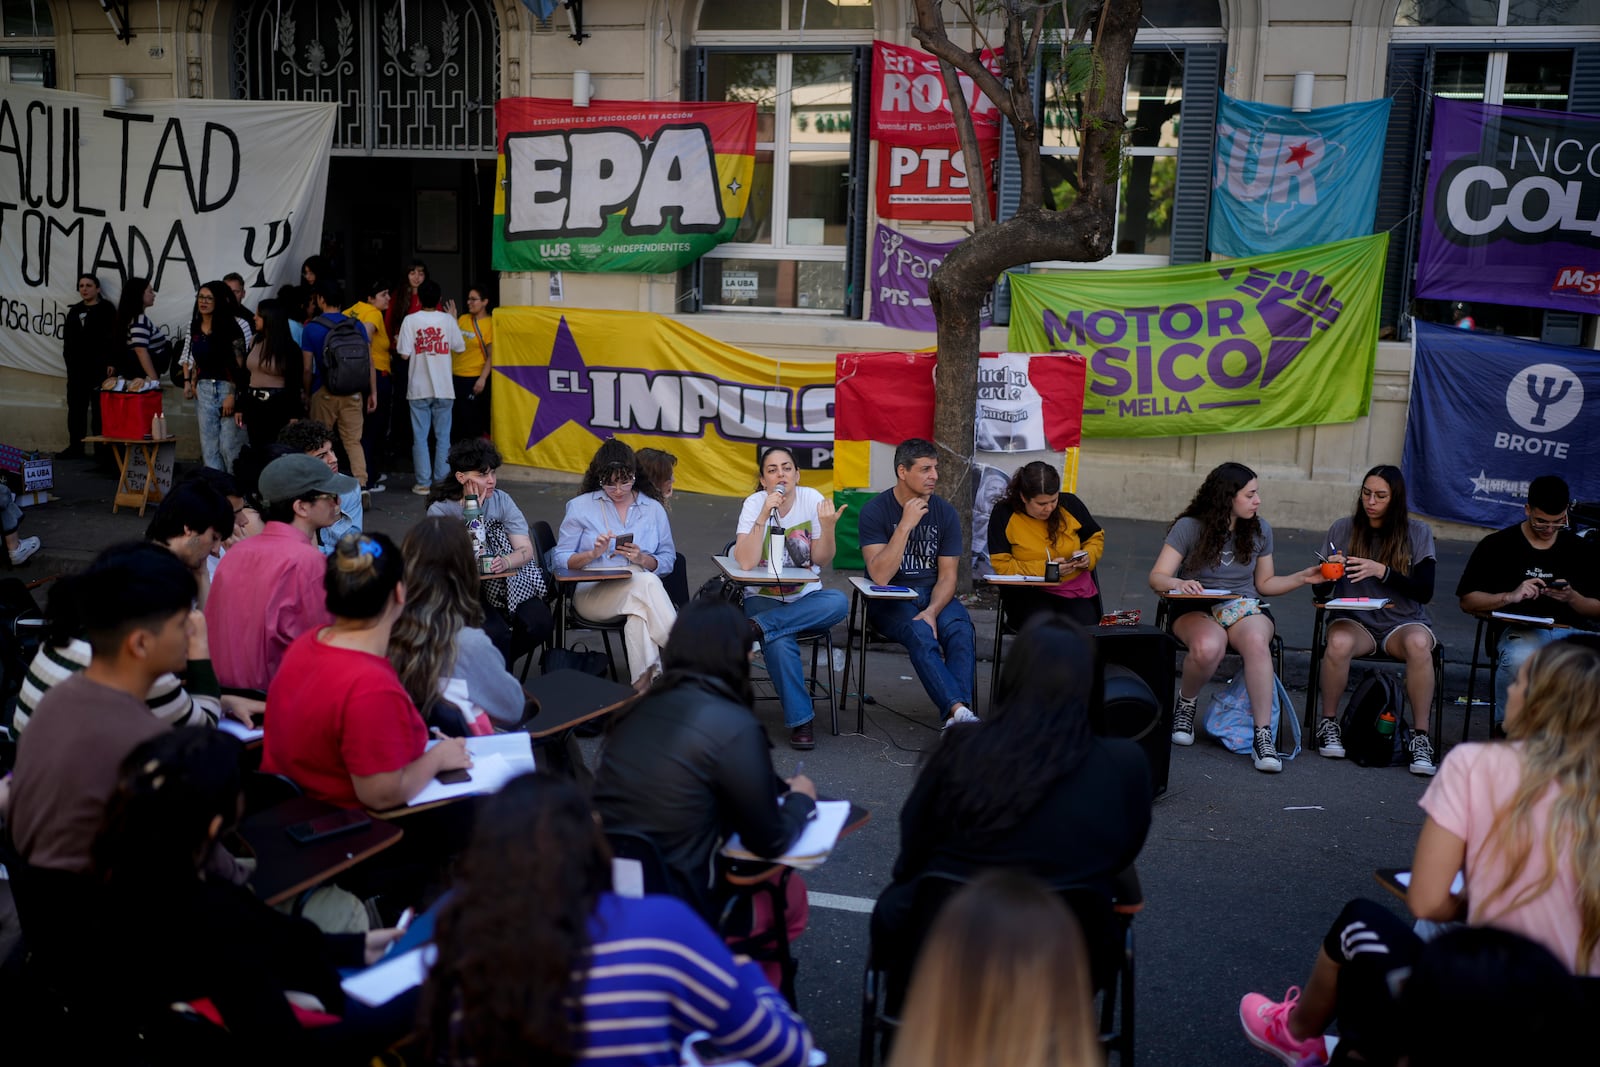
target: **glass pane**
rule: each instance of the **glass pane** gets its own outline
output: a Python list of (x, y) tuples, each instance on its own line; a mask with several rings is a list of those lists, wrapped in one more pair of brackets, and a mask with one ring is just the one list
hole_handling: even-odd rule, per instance
[(731, 241), (742, 243), (759, 243), (768, 244), (772, 243), (773, 187), (773, 154), (771, 150), (757, 150), (751, 186), (746, 211)]
[(1147, 0), (1142, 6), (1144, 24), (1165, 29), (1218, 27), (1222, 26), (1220, 5), (1209, 0)]
[(1561, 26), (1594, 25), (1600, 22), (1600, 3), (1595, 0), (1510, 0), (1506, 25), (1515, 26)]
[(840, 311), (845, 308), (845, 264), (840, 261), (782, 261), (736, 258), (717, 258), (709, 256), (703, 259), (705, 304), (717, 306), (802, 309)]
[(861, 29), (870, 30), (874, 28), (871, 0), (788, 0), (788, 27), (800, 29), (804, 11), (804, 29), (812, 30), (829, 29)]
[(850, 142), (851, 108), (853, 96), (853, 61), (850, 53), (801, 53), (791, 56), (790, 137), (794, 142), (846, 145)]
[(1574, 55), (1569, 50), (1548, 52), (1508, 52), (1505, 86), (1503, 100), (1504, 104), (1554, 111), (1567, 111), (1569, 106), (1568, 101)]
[(706, 100), (754, 103), (758, 105), (757, 141), (761, 143), (769, 143), (775, 140), (775, 117), (777, 94), (777, 57), (771, 53), (759, 54), (712, 52), (707, 54), (707, 71)]
[(7, 69), (7, 81), (13, 84), (45, 88), (49, 87), (47, 80), (47, 66), (45, 58), (41, 56), (11, 56), (0, 57), (0, 61)]
[(788, 244), (844, 246), (846, 234), (848, 153), (796, 151), (789, 155)]
[(1130, 131), (1130, 147), (1178, 147), (1178, 122), (1182, 98), (1183, 72), (1181, 54), (1162, 51), (1135, 53), (1131, 56), (1124, 107)]
[[(50, 11), (49, 0), (0, 0), (0, 19), (5, 37), (52, 37), (54, 32)], [(13, 65), (12, 80), (21, 82), (17, 70)]]
[(1443, 52), (1436, 55), (1433, 88), (1435, 93), (1442, 97), (1461, 100), (1482, 101), (1486, 98), (1488, 56), (1486, 52), (1457, 53), (1453, 52)]
[[(1395, 26), (1495, 26), (1498, 19), (1499, 0), (1401, 0), (1396, 14)], [(1559, 4), (1563, 0), (1553, 0)]]
[(1124, 155), (1122, 167), (1116, 253), (1169, 256), (1177, 163), (1176, 156)]
[(1064, 210), (1075, 203), (1078, 193), (1077, 159), (1075, 155), (1046, 156), (1042, 158), (1044, 206), (1057, 211)]
[(705, 0), (700, 13), (699, 26), (700, 30), (780, 30), (780, 0)]
[(1471, 317), (1476, 331), (1537, 339), (1542, 334), (1544, 313), (1542, 309), (1477, 302), (1471, 303), (1420, 299), (1415, 301), (1415, 317), (1421, 321), (1452, 325), (1463, 315)]

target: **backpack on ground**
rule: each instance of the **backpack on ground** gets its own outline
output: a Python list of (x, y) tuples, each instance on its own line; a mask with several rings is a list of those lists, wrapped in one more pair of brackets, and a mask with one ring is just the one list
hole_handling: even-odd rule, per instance
[[(1216, 693), (1208, 705), (1202, 729), (1235, 754), (1248, 755), (1253, 753), (1254, 721), (1245, 675), (1242, 670), (1226, 688)], [(1285, 749), (1279, 751), (1279, 757), (1286, 761), (1294, 759), (1301, 751), (1301, 727), (1292, 699), (1281, 681), (1274, 675), (1274, 707), (1271, 727), (1275, 741), (1287, 741)]]
[(369, 388), (371, 371), (370, 341), (361, 322), (353, 317), (334, 318), (327, 313), (316, 317), (312, 322), (327, 329), (320, 354), (324, 385), (333, 396), (347, 396), (364, 392)]
[(695, 593), (693, 599), (698, 600), (722, 600), (737, 608), (743, 608), (745, 596), (745, 589), (743, 585), (731, 581), (719, 573), (707, 580)]
[[(1412, 731), (1406, 725), (1404, 695), (1397, 677), (1387, 672), (1369, 671), (1351, 696), (1341, 720), (1341, 734), (1348, 759), (1361, 766), (1385, 767), (1408, 761), (1407, 748)], [(1379, 724), (1386, 711), (1393, 718), (1394, 728), (1388, 732), (1380, 731)]]

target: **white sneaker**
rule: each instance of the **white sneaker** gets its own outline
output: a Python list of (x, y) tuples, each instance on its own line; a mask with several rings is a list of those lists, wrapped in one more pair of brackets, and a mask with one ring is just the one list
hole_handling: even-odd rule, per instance
[(1427, 734), (1419, 731), (1414, 734), (1409, 745), (1409, 769), (1411, 773), (1422, 776), (1433, 776), (1437, 771), (1431, 740)]
[(431, 488), (428, 484), (419, 482), (411, 488), (411, 492), (416, 495), (422, 496), (426, 496), (430, 493)]
[(17, 548), (9, 552), (9, 557), (13, 566), (20, 565), (40, 549), (41, 543), (39, 537), (27, 537), (19, 540)]
[(1346, 758), (1346, 751), (1342, 743), (1341, 729), (1337, 720), (1330, 717), (1323, 717), (1317, 727), (1315, 735), (1317, 750), (1322, 757), (1341, 759)]
[(1255, 727), (1253, 745), (1253, 761), (1255, 769), (1267, 773), (1277, 773), (1282, 772), (1283, 766), (1276, 749), (1271, 726)]
[(371, 494), (376, 494), (386, 492), (387, 487), (382, 480), (366, 488), (364, 492)]
[(1194, 732), (1197, 713), (1197, 698), (1184, 698), (1180, 695), (1174, 709), (1170, 743), (1182, 746), (1193, 746), (1195, 739)]
[(946, 718), (941, 729), (947, 729), (952, 725), (958, 723), (975, 723), (981, 721), (978, 715), (965, 705), (960, 705)]

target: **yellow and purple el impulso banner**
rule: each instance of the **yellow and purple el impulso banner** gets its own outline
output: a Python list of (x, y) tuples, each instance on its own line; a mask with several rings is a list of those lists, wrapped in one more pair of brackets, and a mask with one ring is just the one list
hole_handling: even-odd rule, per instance
[(581, 109), (562, 99), (508, 98), (496, 103), (498, 151), (492, 254), (493, 268), (502, 271), (557, 270), (651, 273), (674, 272), (735, 235), (744, 214), (753, 180), (757, 111), (754, 103), (594, 101)]
[(830, 488), (834, 433), (834, 362), (778, 361), (719, 342), (654, 313), (509, 306), (494, 311), (494, 372), (498, 380), (492, 393), (492, 437), (507, 462), (582, 473), (602, 440), (616, 436), (635, 448), (656, 447), (677, 454), (676, 489), (740, 497), (754, 491), (758, 448), (771, 444), (788, 445), (802, 471), (803, 484)]
[(1010, 274), (1012, 306), (1008, 345), (1017, 352), (1074, 351), (1090, 360), (1082, 429), (1085, 438), (1193, 435), (1354, 421), (1369, 411), (1387, 236), (1380, 234), (1312, 247), (1218, 262), (1140, 271), (1098, 271), (1056, 275)]

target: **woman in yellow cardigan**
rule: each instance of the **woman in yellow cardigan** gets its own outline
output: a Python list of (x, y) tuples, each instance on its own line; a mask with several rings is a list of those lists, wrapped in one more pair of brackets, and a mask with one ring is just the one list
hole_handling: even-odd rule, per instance
[(1046, 587), (1002, 588), (1001, 597), (1006, 616), (1018, 627), (1033, 613), (1046, 610), (1062, 614), (1084, 626), (1094, 626), (1100, 619), (1094, 599), (1099, 593), (1092, 574), (1104, 550), (1104, 531), (1076, 495), (1062, 492), (1060, 473), (1047, 463), (1034, 461), (1017, 470), (989, 519), (987, 548), (994, 573), (1043, 576), (1047, 562), (1056, 562), (1060, 569), (1060, 584)]

